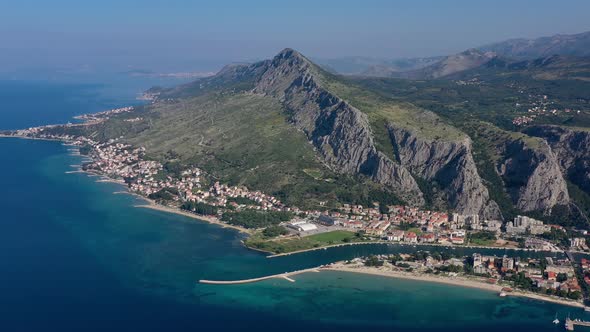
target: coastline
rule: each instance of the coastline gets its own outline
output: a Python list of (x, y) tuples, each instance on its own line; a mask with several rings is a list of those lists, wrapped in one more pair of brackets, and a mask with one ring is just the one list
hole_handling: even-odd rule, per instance
[(8, 135), (4, 134), (0, 134), (0, 138), (14, 138), (18, 139), (35, 140), (46, 141), (61, 142), (66, 143), (67, 141), (62, 139), (42, 138), (31, 137), (25, 136)]
[[(468, 245), (461, 245), (459, 246), (447, 244), (433, 243), (414, 243), (396, 242), (381, 240), (372, 240), (368, 241), (334, 244), (282, 253), (277, 253), (248, 246), (243, 240), (242, 243), (246, 248), (267, 254), (267, 258), (272, 258), (308, 252), (312, 251), (351, 245), (378, 244), (391, 244), (405, 246), (405, 245), (418, 246), (436, 246), (448, 248), (464, 248), (487, 249), (500, 249), (520, 251), (549, 252), (563, 252), (559, 250), (544, 251), (533, 249), (511, 247)], [(127, 189), (127, 193), (137, 196), (149, 203), (145, 205), (136, 205), (136, 207), (143, 207), (181, 215), (218, 225), (224, 227), (235, 229), (245, 234), (252, 235), (256, 230), (247, 229), (243, 227), (231, 225), (223, 222), (216, 217), (199, 215), (173, 207), (161, 205), (145, 197), (132, 192)], [(125, 185), (124, 181), (112, 178), (105, 174), (90, 170), (83, 170), (79, 167), (75, 170), (66, 173), (78, 173), (83, 172), (91, 176), (96, 176), (101, 177), (96, 182), (110, 182)], [(23, 136), (0, 134), (0, 137), (36, 140), (54, 141), (61, 142), (65, 145), (69, 145), (68, 140), (62, 139), (40, 138)], [(78, 153), (77, 156), (83, 156)], [(92, 158), (85, 156), (87, 158)]]
[[(502, 286), (478, 281), (462, 277), (437, 277), (430, 275), (418, 274), (396, 271), (385, 271), (374, 268), (362, 267), (348, 267), (340, 262), (319, 268), (326, 270), (342, 272), (355, 273), (394, 278), (428, 282), (433, 282), (455, 286), (475, 288), (498, 293), (502, 290)], [(254, 231), (241, 227), (227, 224), (215, 217), (211, 216), (203, 216), (199, 215), (173, 207), (161, 205), (150, 199), (127, 190), (126, 193), (142, 198), (147, 203), (135, 205), (133, 207), (147, 208), (164, 212), (176, 214), (217, 225), (221, 227), (233, 229), (250, 236)], [(485, 246), (472, 246), (468, 245), (458, 246), (447, 245), (432, 243), (415, 243), (411, 244), (377, 240), (373, 241), (347, 243), (337, 244), (300, 250), (267, 256), (267, 258), (277, 257), (324, 249), (349, 245), (376, 244), (389, 244), (417, 246), (424, 245), (457, 248), (479, 248), (502, 249), (509, 249), (517, 251), (539, 251), (530, 249), (497, 247)], [(518, 290), (506, 294), (509, 296), (515, 296), (580, 308), (585, 308), (582, 303), (537, 294)], [(85, 172), (89, 175), (101, 177), (95, 182), (111, 182), (119, 184), (125, 184), (120, 180), (111, 178), (104, 174), (80, 170), (79, 165), (69, 165), (78, 167), (77, 171)], [(65, 142), (64, 140), (54, 139), (34, 138), (4, 135), (0, 135), (0, 137)], [(260, 250), (243, 245), (247, 248), (267, 253), (267, 251)], [(305, 273), (300, 271), (297, 273)]]
[[(356, 273), (402, 279), (418, 281), (432, 282), (456, 286), (473, 288), (500, 293), (504, 287), (496, 284), (488, 284), (462, 277), (439, 277), (421, 274), (415, 274), (406, 272), (394, 271), (386, 271), (368, 267), (348, 267), (340, 262), (327, 266), (321, 268), (325, 270), (352, 273)], [(507, 292), (506, 296), (514, 296), (549, 302), (583, 309), (585, 306), (581, 303), (558, 298), (545, 296), (534, 293), (517, 290), (511, 292)]]
[(137, 196), (144, 199), (148, 204), (142, 204), (134, 205), (134, 207), (141, 208), (145, 208), (165, 212), (172, 213), (184, 216), (213, 224), (220, 226), (224, 228), (228, 228), (233, 229), (246, 234), (251, 235), (253, 231), (242, 227), (228, 224), (223, 222), (217, 218), (212, 216), (205, 216), (199, 215), (186, 211), (184, 211), (178, 208), (170, 207), (158, 204), (142, 196)]

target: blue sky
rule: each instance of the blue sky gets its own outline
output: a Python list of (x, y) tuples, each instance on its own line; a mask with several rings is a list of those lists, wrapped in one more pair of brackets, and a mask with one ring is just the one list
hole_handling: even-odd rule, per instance
[(515, 37), (535, 37), (560, 33), (574, 33), (590, 30), (590, 0), (511, 0), (480, 1), (476, 0), (352, 1), (306, 1), (245, 1), (231, 0), (209, 1), (103, 0), (99, 1), (43, 0), (5, 0), (0, 2), (0, 69), (57, 66), (73, 66), (146, 68), (158, 70), (204, 70), (228, 62), (268, 58), (284, 47), (292, 47), (311, 57), (328, 58), (357, 55), (389, 58), (440, 55), (458, 52), (467, 48)]

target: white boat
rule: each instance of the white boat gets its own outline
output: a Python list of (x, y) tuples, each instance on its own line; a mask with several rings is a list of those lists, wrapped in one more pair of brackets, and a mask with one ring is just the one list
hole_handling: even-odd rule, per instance
[(551, 322), (556, 325), (560, 323), (559, 319), (557, 318), (557, 314), (556, 312), (555, 319)]

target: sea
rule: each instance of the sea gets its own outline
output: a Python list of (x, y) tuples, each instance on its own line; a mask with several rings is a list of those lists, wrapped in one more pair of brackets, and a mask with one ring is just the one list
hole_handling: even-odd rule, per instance
[[(544, 331), (562, 331), (564, 326), (551, 324), (556, 316), (562, 321), (567, 317), (589, 319), (588, 315), (580, 309), (524, 298), (500, 297), (495, 292), (425, 282), (329, 271), (294, 276), (295, 282), (279, 279), (240, 285), (207, 285), (198, 283), (198, 279), (233, 280), (297, 270), (370, 254), (416, 251), (414, 247), (390, 245), (347, 246), (274, 258), (247, 249), (241, 244), (244, 234), (183, 216), (134, 206), (144, 203), (141, 199), (124, 193), (125, 189), (117, 183), (99, 182), (99, 178), (82, 173), (70, 173), (83, 161), (60, 142), (3, 138), (0, 142), (0, 331), (299, 331), (497, 331), (501, 330)], [(155, 82), (148, 79), (123, 77), (119, 75), (73, 80), (0, 80), (0, 129), (12, 129), (44, 124), (69, 122), (74, 115), (136, 104), (136, 95), (152, 85), (181, 84), (177, 81)], [(502, 255), (504, 251), (489, 252)]]

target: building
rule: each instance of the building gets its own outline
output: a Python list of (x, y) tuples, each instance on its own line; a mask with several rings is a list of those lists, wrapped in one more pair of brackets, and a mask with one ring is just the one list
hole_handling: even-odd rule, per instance
[(317, 229), (317, 226), (308, 222), (304, 220), (300, 220), (298, 221), (294, 221), (290, 223), (287, 224), (287, 227), (294, 229), (300, 232), (312, 231)]
[(501, 266), (503, 271), (507, 271), (515, 269), (514, 268), (514, 259), (505, 255), (502, 258), (502, 266)]
[(498, 220), (486, 220), (484, 230), (495, 232), (501, 232), (502, 222)]
[(404, 241), (408, 243), (417, 243), (418, 238), (416, 233), (412, 232), (407, 232), (404, 236)]
[(396, 230), (388, 234), (387, 239), (390, 241), (396, 241), (398, 242), (403, 240), (404, 238), (404, 234), (405, 232), (400, 230)]
[(473, 272), (476, 274), (484, 275), (489, 273), (489, 270), (483, 265), (477, 265), (479, 266), (474, 266)]
[(473, 267), (475, 268), (479, 266), (482, 266), (482, 262), (483, 263), (481, 254), (475, 253), (474, 253), (472, 257), (473, 257)]
[(425, 233), (420, 236), (420, 242), (425, 243), (434, 243), (436, 239), (435, 235), (432, 233)]
[(540, 250), (551, 250), (552, 248), (551, 244), (545, 240), (533, 238), (526, 238), (525, 241), (525, 247)]
[(321, 224), (328, 226), (333, 226), (338, 224), (338, 223), (337, 219), (331, 216), (325, 215), (321, 214), (318, 219)]
[(575, 238), (570, 239), (570, 245), (572, 248), (585, 247), (586, 245), (585, 238), (577, 237)]
[(452, 244), (464, 244), (465, 238), (463, 237), (451, 237), (450, 239)]
[(535, 235), (543, 234), (550, 231), (551, 227), (548, 225), (544, 225), (542, 221), (531, 218), (526, 216), (522, 216), (518, 215), (512, 222), (508, 222), (506, 226), (506, 232), (510, 234), (522, 234), (529, 233)]

